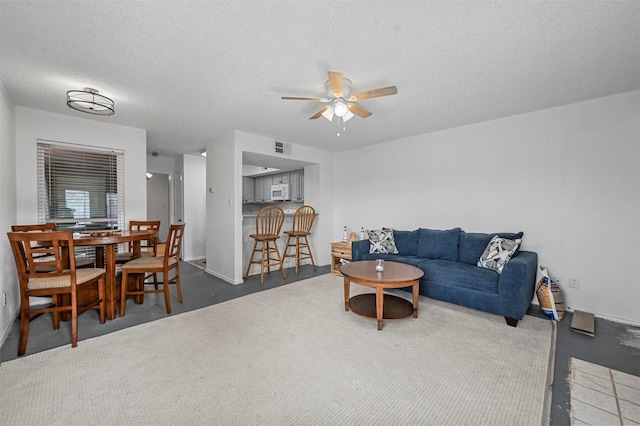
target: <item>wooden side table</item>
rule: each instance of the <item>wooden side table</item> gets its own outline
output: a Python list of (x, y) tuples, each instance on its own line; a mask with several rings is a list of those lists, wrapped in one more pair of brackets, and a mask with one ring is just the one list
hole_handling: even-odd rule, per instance
[(331, 272), (333, 275), (342, 276), (340, 270), (341, 265), (342, 267), (341, 259), (350, 260), (352, 259), (351, 246), (351, 242), (332, 242), (331, 245)]

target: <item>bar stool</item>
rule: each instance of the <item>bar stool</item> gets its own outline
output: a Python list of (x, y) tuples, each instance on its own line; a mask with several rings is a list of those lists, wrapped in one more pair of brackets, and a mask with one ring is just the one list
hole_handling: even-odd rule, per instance
[[(262, 208), (258, 213), (256, 217), (256, 233), (249, 236), (255, 240), (246, 273), (243, 279), (247, 279), (252, 265), (255, 264), (260, 264), (260, 285), (263, 285), (264, 279), (264, 270), (266, 266), (269, 275), (271, 266), (279, 266), (286, 280), (286, 275), (278, 247), (276, 241), (280, 236), (281, 229), (284, 221), (284, 212), (280, 207), (274, 206), (268, 206)], [(260, 256), (260, 260), (253, 260), (256, 253)], [(275, 253), (275, 257), (271, 256)], [(257, 246), (260, 242), (260, 247)]]
[[(298, 269), (301, 260), (310, 259), (314, 270), (317, 270), (307, 238), (310, 232), (315, 219), (315, 211), (313, 207), (307, 205), (303, 205), (295, 211), (293, 219), (292, 229), (284, 232), (288, 237), (283, 257), (283, 261), (288, 257), (295, 258), (295, 272), (298, 276)], [(287, 254), (291, 246), (295, 249), (295, 253)], [(306, 248), (306, 252), (302, 251)]]

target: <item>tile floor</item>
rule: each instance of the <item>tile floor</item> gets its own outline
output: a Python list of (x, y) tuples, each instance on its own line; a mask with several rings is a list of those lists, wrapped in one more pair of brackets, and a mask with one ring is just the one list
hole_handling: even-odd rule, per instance
[(570, 378), (571, 398), (571, 419), (573, 425), (619, 425), (640, 424), (640, 377), (632, 375), (575, 358), (571, 358), (571, 374)]

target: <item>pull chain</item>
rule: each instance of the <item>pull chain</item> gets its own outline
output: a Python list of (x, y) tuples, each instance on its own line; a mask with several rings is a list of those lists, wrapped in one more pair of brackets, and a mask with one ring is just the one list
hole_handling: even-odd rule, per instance
[(342, 131), (346, 131), (346, 124), (342, 117), (338, 117), (338, 129), (337, 136), (341, 136), (340, 131), (342, 128)]

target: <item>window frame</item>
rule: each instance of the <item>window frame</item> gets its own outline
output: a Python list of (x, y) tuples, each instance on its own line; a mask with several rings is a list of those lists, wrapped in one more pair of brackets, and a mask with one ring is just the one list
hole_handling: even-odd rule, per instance
[[(124, 229), (125, 223), (124, 184), (124, 151), (70, 143), (37, 139), (38, 213), (38, 223), (54, 223), (62, 229), (70, 229), (76, 232), (91, 229)], [(60, 194), (65, 190), (86, 191), (90, 198), (84, 201), (89, 207), (89, 217), (62, 217), (57, 211), (60, 207), (60, 201), (57, 206), (53, 205), (54, 192)], [(54, 162), (67, 162), (66, 167), (61, 167), (57, 177)], [(54, 173), (54, 180), (58, 180), (58, 187), (54, 188), (55, 182), (46, 179)], [(93, 216), (95, 212), (104, 209), (104, 217), (100, 215)], [(74, 161), (78, 163), (77, 169), (70, 165)], [(100, 183), (101, 179), (105, 179), (104, 188)], [(104, 195), (104, 200), (100, 199), (101, 190)], [(112, 206), (115, 195), (116, 207)], [(109, 161), (106, 165), (102, 158)], [(73, 173), (64, 173), (71, 169)]]

